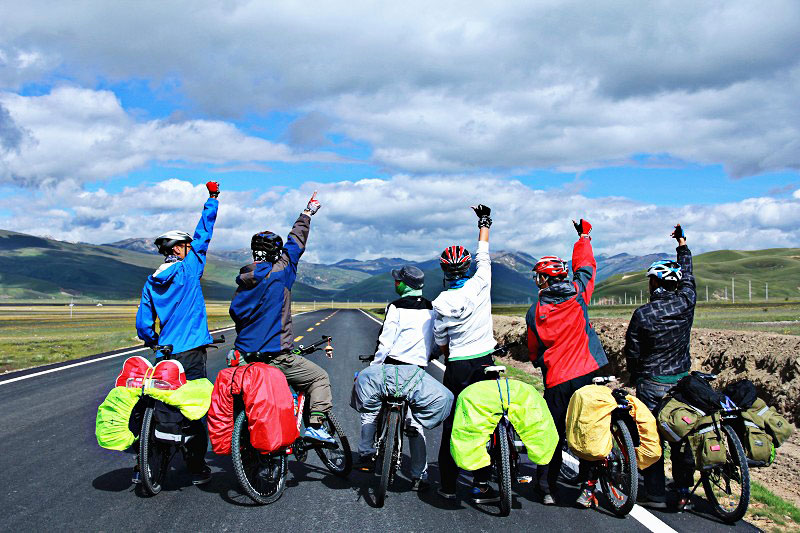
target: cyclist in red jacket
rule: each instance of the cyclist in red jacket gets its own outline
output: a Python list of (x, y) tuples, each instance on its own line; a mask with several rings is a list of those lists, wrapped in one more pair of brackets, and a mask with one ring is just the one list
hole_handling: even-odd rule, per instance
[[(540, 487), (542, 476), (547, 475), (547, 487), (541, 486), (545, 493), (543, 504), (552, 505), (562, 461), (561, 449), (565, 442), (566, 413), (571, 396), (578, 389), (591, 383), (593, 373), (608, 363), (607, 357), (599, 340), (589, 321), (588, 307), (594, 287), (596, 272), (596, 265), (589, 235), (592, 227), (589, 222), (582, 219), (573, 223), (579, 235), (579, 240), (574, 244), (572, 259), (573, 281), (567, 281), (568, 271), (567, 264), (564, 260), (554, 256), (546, 256), (539, 259), (534, 268), (536, 283), (539, 289), (538, 300), (529, 310), (526, 316), (529, 356), (534, 365), (542, 369), (545, 383), (544, 398), (553, 417), (560, 439), (556, 452), (548, 466), (540, 472)], [(585, 507), (590, 506), (593, 500), (593, 483), (586, 482), (577, 503)], [(587, 468), (582, 464), (582, 479)]]

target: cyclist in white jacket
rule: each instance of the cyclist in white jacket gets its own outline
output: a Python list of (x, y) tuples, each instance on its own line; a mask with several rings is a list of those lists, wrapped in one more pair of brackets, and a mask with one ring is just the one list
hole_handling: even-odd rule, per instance
[[(446, 369), (442, 383), (457, 397), (468, 385), (486, 379), (484, 369), (494, 364), (491, 354), (497, 344), (494, 338), (491, 310), (491, 262), (489, 251), (490, 208), (481, 205), (472, 208), (479, 218), (479, 240), (476, 256), (476, 272), (471, 278), (466, 276), (471, 260), (469, 252), (462, 246), (450, 246), (441, 254), (440, 265), (444, 273), (446, 289), (432, 302), (436, 315), (434, 326), (435, 341), (446, 358)], [(452, 500), (456, 498), (456, 485), (458, 469), (451, 455), (450, 444), (454, 414), (455, 401), (453, 409), (444, 422), (438, 458), (442, 487), (436, 492), (445, 499)], [(498, 493), (489, 486), (490, 466), (474, 471), (472, 502), (481, 504), (500, 501)]]
[[(425, 368), (434, 349), (433, 332), (433, 314), (431, 302), (422, 296), (422, 288), (424, 284), (424, 274), (419, 268), (409, 265), (391, 272), (395, 282), (395, 290), (402, 297), (387, 306), (385, 318), (377, 344), (375, 356), (372, 365), (384, 364), (391, 365), (413, 365)], [(426, 444), (423, 428), (408, 410), (405, 422), (405, 433), (409, 440), (411, 463), (412, 489), (418, 491), (428, 489), (427, 474)], [(375, 449), (373, 445), (376, 431), (378, 412), (361, 413), (361, 436), (359, 446), (360, 462), (356, 467), (369, 472), (374, 466)]]

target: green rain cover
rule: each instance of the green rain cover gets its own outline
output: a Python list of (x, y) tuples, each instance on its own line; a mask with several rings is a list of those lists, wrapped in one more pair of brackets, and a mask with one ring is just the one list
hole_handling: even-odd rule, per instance
[(129, 428), (129, 422), (130, 416), (141, 395), (141, 388), (114, 387), (98, 409), (96, 420), (96, 436), (98, 443), (101, 447), (113, 450), (124, 451), (135, 442), (136, 438)]
[(520, 381), (508, 379), (480, 381), (467, 387), (459, 396), (457, 400), (451, 440), (451, 453), (457, 465), (464, 470), (475, 470), (490, 465), (490, 457), (485, 446), (501, 417), (504, 405), (508, 410), (508, 417), (527, 449), (528, 458), (536, 464), (549, 464), (557, 445), (558, 436), (552, 417), (542, 396), (534, 387)]
[(152, 388), (145, 389), (145, 394), (174, 407), (179, 408), (182, 414), (189, 420), (197, 420), (205, 416), (210, 406), (213, 385), (207, 378), (200, 378), (202, 379), (190, 380), (176, 390), (164, 390)]

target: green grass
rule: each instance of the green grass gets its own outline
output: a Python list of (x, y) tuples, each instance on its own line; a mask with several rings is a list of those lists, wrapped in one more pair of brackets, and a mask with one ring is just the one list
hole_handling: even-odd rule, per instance
[[(124, 306), (88, 307), (74, 307), (71, 318), (68, 306), (27, 306), (0, 307), (0, 372), (3, 372), (65, 361), (93, 354), (143, 344), (136, 336), (135, 325), (136, 303)], [(227, 303), (207, 303), (210, 330), (231, 326)]]
[[(797, 300), (800, 296), (800, 285), (797, 281), (800, 277), (800, 248), (782, 248), (751, 251), (741, 251), (727, 250), (705, 253), (694, 257), (694, 272), (697, 282), (698, 298), (704, 299), (708, 289), (709, 301), (732, 301), (734, 288), (737, 302), (749, 301), (749, 282), (752, 286), (752, 302), (765, 302), (767, 283), (770, 302), (776, 301)], [(647, 296), (647, 280), (643, 270), (615, 275), (598, 284), (593, 295), (595, 300), (629, 298), (644, 296), (645, 301)], [(731, 286), (732, 278), (735, 278), (735, 286)]]
[[(786, 529), (796, 531), (800, 526), (800, 508), (774, 494), (758, 482), (751, 482), (751, 506), (748, 511), (748, 516), (760, 517), (765, 518)], [(753, 505), (752, 502), (757, 502), (763, 505)]]
[(505, 362), (500, 360), (496, 361), (506, 365), (506, 376), (509, 378), (518, 380), (533, 386), (538, 391), (541, 393), (544, 391), (544, 386), (541, 379), (537, 376), (527, 372), (524, 370), (516, 368)]

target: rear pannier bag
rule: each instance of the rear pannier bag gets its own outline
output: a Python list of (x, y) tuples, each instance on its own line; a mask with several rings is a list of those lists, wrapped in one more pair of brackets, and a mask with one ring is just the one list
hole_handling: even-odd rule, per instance
[(698, 424), (699, 420), (705, 416), (705, 412), (688, 404), (680, 401), (675, 398), (670, 398), (660, 409), (657, 416), (659, 431), (663, 438), (670, 442), (674, 443), (678, 442), (691, 432)]
[(262, 363), (253, 363), (247, 365), (224, 369), (219, 372), (214, 386), (208, 417), (209, 437), (215, 454), (230, 455), (234, 416), (234, 396), (241, 395), (247, 417), (251, 443), (255, 449), (265, 453), (269, 453), (293, 443), (299, 436), (294, 410), (294, 401), (284, 374), (276, 367)]
[(705, 424), (711, 421), (710, 417), (702, 419), (702, 424), (700, 428), (688, 437), (689, 443), (691, 449), (695, 460), (695, 464), (698, 469), (704, 469), (726, 463), (726, 440), (723, 431), (715, 423)]
[(587, 385), (577, 390), (571, 397), (568, 407), (565, 426), (567, 443), (576, 456), (587, 461), (595, 461), (603, 459), (611, 452), (613, 445), (613, 437), (611, 431), (612, 414), (619, 404), (608, 387), (597, 385)]
[(749, 412), (742, 413), (744, 430), (742, 442), (745, 448), (746, 454), (748, 458), (754, 461), (758, 461), (768, 465), (773, 462), (775, 455), (775, 449), (772, 442), (772, 438), (757, 423), (753, 421)]
[(779, 447), (790, 437), (795, 428), (782, 416), (778, 413), (774, 407), (768, 406), (762, 399), (758, 398), (747, 412), (751, 415), (751, 420), (763, 428), (772, 439), (775, 447)]
[(723, 393), (727, 396), (734, 402), (736, 406), (743, 410), (749, 410), (757, 398), (757, 394), (755, 386), (750, 380), (743, 379), (736, 382), (728, 384), (723, 390)]
[(133, 389), (122, 386), (113, 388), (98, 409), (96, 419), (96, 437), (99, 445), (104, 448), (112, 450), (123, 451), (127, 449), (136, 441), (137, 437), (131, 429), (129, 421), (141, 397), (141, 389)]

